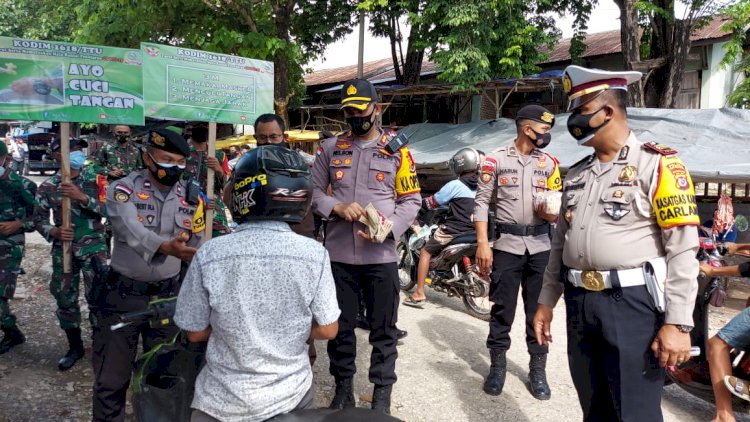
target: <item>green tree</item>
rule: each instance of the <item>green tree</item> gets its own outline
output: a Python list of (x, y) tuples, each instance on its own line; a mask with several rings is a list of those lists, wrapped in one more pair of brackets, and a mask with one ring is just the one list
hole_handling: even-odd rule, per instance
[(731, 107), (744, 108), (750, 108), (750, 50), (745, 51), (743, 48), (748, 41), (748, 36), (750, 25), (750, 0), (742, 0), (725, 10), (726, 16), (730, 19), (722, 28), (733, 33), (733, 37), (725, 46), (726, 54), (722, 61), (723, 67), (732, 67), (735, 73), (744, 77), (742, 81), (734, 87), (733, 91), (728, 95), (727, 102)]
[(0, 0), (0, 36), (22, 37), (32, 39), (51, 39), (63, 41), (72, 41), (71, 28), (75, 28), (76, 17), (67, 1), (59, 1), (55, 2), (49, 1), (19, 0)]

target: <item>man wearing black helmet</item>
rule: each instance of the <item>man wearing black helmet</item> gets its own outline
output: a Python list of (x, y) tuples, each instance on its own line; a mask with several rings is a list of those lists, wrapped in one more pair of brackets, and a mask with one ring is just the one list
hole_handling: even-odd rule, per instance
[[(512, 144), (501, 148), (488, 155), (481, 167), (480, 180), (476, 195), (474, 215), (478, 246), (476, 255), (477, 263), (483, 271), (491, 272), (490, 298), (493, 303), (486, 347), (490, 350), (491, 367), (484, 384), (484, 391), (492, 396), (501, 394), (505, 381), (506, 369), (505, 353), (511, 347), (510, 331), (514, 320), (519, 288), (523, 288), (522, 294), (526, 319), (526, 344), (530, 355), (529, 379), (532, 395), (539, 400), (548, 400), (551, 394), (546, 378), (546, 361), (548, 348), (537, 342), (532, 322), (542, 284), (542, 277), (549, 256), (550, 242), (550, 223), (557, 219), (557, 209), (550, 213), (550, 206), (561, 188), (561, 180), (556, 158), (542, 151), (551, 141), (550, 131), (555, 122), (554, 116), (542, 106), (529, 105), (520, 109), (516, 118), (517, 136)], [(491, 244), (488, 238), (488, 226), (495, 223), (498, 239)], [(488, 212), (491, 201), (496, 203), (495, 221), (488, 222)]]
[(205, 234), (205, 220), (196, 215), (197, 206), (188, 202), (186, 184), (181, 179), (189, 152), (187, 142), (177, 133), (167, 129), (151, 130), (144, 141), (145, 147), (142, 157), (145, 169), (134, 172), (110, 184), (107, 194), (107, 209), (114, 233), (112, 256), (107, 282), (93, 288), (90, 305), (95, 317), (93, 336), (93, 364), (95, 376), (93, 404), (93, 421), (123, 421), (125, 417), (125, 401), (140, 338), (143, 338), (143, 350), (147, 351), (177, 333), (177, 327), (151, 328), (147, 320), (131, 324), (114, 331), (109, 327), (119, 321), (119, 316), (124, 313), (145, 310), (153, 297), (174, 297), (178, 292), (181, 261), (190, 262)]
[[(234, 233), (212, 240), (198, 251), (187, 274), (178, 298), (175, 322), (187, 332), (188, 340), (196, 342), (209, 341), (207, 362), (196, 381), (192, 421), (241, 420), (265, 420), (296, 409), (311, 408), (313, 403), (312, 373), (307, 353), (306, 339), (330, 340), (337, 334), (339, 312), (328, 253), (317, 241), (293, 233), (287, 223), (299, 223), (308, 212), (312, 199), (312, 187), (309, 167), (299, 154), (280, 146), (268, 145), (250, 151), (236, 166), (225, 197), (234, 219), (239, 225)], [(274, 265), (268, 266), (268, 259), (273, 259)], [(273, 244), (273, 253), (267, 248)]]

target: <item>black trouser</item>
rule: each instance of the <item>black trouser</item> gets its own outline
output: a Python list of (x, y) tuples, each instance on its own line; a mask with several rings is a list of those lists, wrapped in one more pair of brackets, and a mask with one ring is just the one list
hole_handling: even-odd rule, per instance
[(339, 321), (339, 330), (335, 339), (328, 342), (327, 348), (330, 359), (330, 373), (337, 378), (352, 378), (356, 372), (356, 337), (354, 331), (356, 324), (359, 305), (358, 295), (361, 289), (365, 301), (367, 321), (370, 325), (369, 340), (372, 347), (369, 375), (369, 379), (373, 384), (388, 385), (396, 383), (395, 364), (397, 357), (397, 332), (396, 325), (399, 300), (399, 285), (397, 263), (363, 265), (352, 265), (333, 262), (331, 266), (336, 286), (337, 298), (341, 314)]
[(488, 349), (508, 350), (511, 344), (510, 333), (515, 316), (519, 287), (522, 287), (522, 295), (526, 319), (526, 337), (527, 349), (530, 354), (547, 353), (549, 347), (538, 345), (532, 323), (537, 307), (537, 303), (542, 285), (543, 274), (549, 258), (549, 251), (532, 254), (517, 255), (501, 251), (494, 250), (493, 269), (491, 274), (490, 299), (494, 303), (491, 310), (490, 328), (487, 343)]
[(645, 286), (638, 286), (593, 292), (565, 283), (569, 367), (579, 398), (585, 421), (662, 421), (662, 414), (660, 404), (665, 372), (659, 366), (650, 346), (657, 332), (663, 323), (663, 314), (657, 313)]
[[(167, 339), (171, 339), (179, 330), (175, 325), (161, 328), (150, 328), (148, 321), (138, 322), (113, 331), (109, 327), (119, 321), (119, 315), (124, 313), (145, 310), (153, 297), (151, 294), (143, 294), (115, 284), (97, 298), (98, 305), (93, 311), (95, 322), (93, 330), (93, 354), (92, 361), (95, 378), (93, 389), (93, 421), (123, 421), (125, 417), (126, 393), (129, 386), (138, 347), (139, 338), (143, 339), (143, 351), (145, 352)], [(177, 294), (177, 279), (152, 293), (162, 297), (169, 297)], [(110, 279), (117, 279), (116, 273)]]

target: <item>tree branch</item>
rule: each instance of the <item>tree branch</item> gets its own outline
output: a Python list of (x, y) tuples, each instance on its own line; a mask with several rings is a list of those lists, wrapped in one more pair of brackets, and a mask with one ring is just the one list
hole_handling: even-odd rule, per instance
[[(258, 31), (256, 24), (252, 16), (249, 11), (238, 4), (233, 0), (221, 0), (221, 2), (227, 5), (231, 9), (238, 13), (247, 26), (250, 28), (251, 32), (257, 33)], [(208, 0), (204, 0), (205, 3)]]

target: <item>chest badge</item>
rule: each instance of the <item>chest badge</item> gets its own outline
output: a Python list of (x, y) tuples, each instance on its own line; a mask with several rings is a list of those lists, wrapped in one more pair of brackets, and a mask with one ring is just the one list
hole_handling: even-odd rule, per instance
[(339, 170), (335, 172), (335, 178), (338, 182), (338, 180), (342, 180), (344, 176), (344, 172), (343, 170)]
[(334, 166), (338, 166), (342, 164), (342, 160), (340, 159), (335, 159), (331, 162)]
[(155, 216), (153, 215), (148, 215), (146, 218), (146, 219), (149, 224), (153, 223)]
[(613, 193), (613, 197), (616, 198), (622, 198), (624, 194), (624, 192), (620, 190), (617, 190)]
[(501, 177), (499, 180), (499, 184), (502, 185), (507, 185), (509, 183), (509, 179), (506, 177)]
[(344, 164), (346, 165), (350, 165), (352, 163), (352, 159), (351, 158), (347, 158), (344, 160)]
[(376, 175), (376, 179), (378, 182), (382, 182), (385, 178), (385, 177), (384, 173), (380, 172), (379, 171)]
[(151, 195), (147, 193), (143, 192), (139, 192), (135, 195), (140, 199), (143, 200), (147, 200), (151, 198)]
[(545, 169), (547, 166), (547, 165), (546, 161), (542, 160), (538, 160), (537, 163), (537, 167), (541, 169)]
[(618, 181), (624, 183), (632, 182), (635, 180), (637, 173), (636, 167), (632, 166), (625, 166), (621, 171), (618, 177)]

